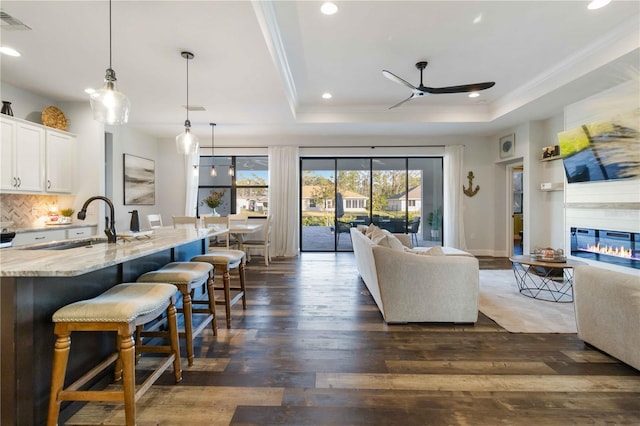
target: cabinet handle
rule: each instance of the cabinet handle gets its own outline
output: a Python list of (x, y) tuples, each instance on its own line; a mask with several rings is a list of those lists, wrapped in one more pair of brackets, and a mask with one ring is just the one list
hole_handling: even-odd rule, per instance
[(21, 180), (18, 176), (17, 181), (17, 187), (20, 187), (21, 185)]
[(50, 189), (51, 187), (51, 181), (49, 180), (47, 180), (47, 189)]
[(13, 177), (13, 185), (11, 186), (16, 187), (17, 187), (17, 178), (15, 177)]
[(47, 238), (44, 236), (40, 236), (42, 237), (36, 237), (33, 239), (37, 240), (41, 240)]

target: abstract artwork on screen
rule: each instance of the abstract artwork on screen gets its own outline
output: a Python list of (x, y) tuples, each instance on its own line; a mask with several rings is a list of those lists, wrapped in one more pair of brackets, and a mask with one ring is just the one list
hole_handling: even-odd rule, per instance
[(640, 110), (636, 110), (617, 116), (610, 121), (597, 122), (586, 124), (574, 129), (559, 133), (558, 139), (568, 183), (640, 178)]

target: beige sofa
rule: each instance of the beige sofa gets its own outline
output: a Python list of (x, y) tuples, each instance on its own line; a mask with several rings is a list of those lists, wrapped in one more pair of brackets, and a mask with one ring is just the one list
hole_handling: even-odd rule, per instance
[(574, 273), (574, 303), (578, 335), (584, 341), (613, 356), (639, 370), (640, 370), (640, 276), (612, 271), (586, 265), (575, 266)]
[[(451, 248), (443, 248), (445, 255), (427, 255), (404, 251), (402, 247), (397, 247), (397, 241), (390, 245), (388, 241), (377, 243), (356, 228), (351, 228), (351, 235), (358, 271), (387, 323), (432, 322), (476, 323), (478, 316), (479, 265), (477, 259), (468, 253)], [(405, 244), (410, 244), (410, 240), (404, 239)]]

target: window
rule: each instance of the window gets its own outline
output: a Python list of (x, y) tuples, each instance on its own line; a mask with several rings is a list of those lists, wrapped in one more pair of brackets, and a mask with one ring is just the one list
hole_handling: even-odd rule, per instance
[[(198, 198), (198, 215), (213, 213), (213, 209), (202, 202), (214, 191), (222, 195), (220, 205), (215, 208), (216, 213), (225, 216), (231, 214), (246, 214), (252, 217), (268, 216), (268, 156), (201, 156), (200, 160)], [(215, 165), (217, 176), (211, 176), (211, 168)], [(233, 176), (229, 171), (234, 170)]]
[(351, 251), (350, 227), (371, 223), (395, 233), (409, 233), (409, 225), (415, 227), (416, 244), (441, 245), (441, 223), (443, 176), (442, 157), (404, 157), (324, 158), (301, 158), (300, 167), (301, 173), (301, 213), (301, 251)]

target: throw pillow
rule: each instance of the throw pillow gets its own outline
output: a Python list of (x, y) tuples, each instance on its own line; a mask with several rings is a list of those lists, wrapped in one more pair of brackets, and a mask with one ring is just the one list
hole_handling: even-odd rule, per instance
[(357, 230), (364, 234), (366, 234), (368, 227), (369, 226), (360, 224), (358, 225), (357, 226)]
[(383, 230), (383, 231), (387, 237), (386, 240), (386, 245), (392, 249), (399, 251), (404, 251), (405, 246), (402, 243), (398, 238), (389, 231), (387, 230)]
[(388, 245), (386, 242), (387, 238), (387, 234), (386, 234), (380, 229), (376, 229), (371, 233), (370, 238), (373, 244), (380, 245), (388, 247)]
[(367, 227), (365, 234), (365, 235), (371, 238), (371, 236), (373, 233), (375, 231), (381, 229), (376, 226), (377, 225), (371, 224)]

